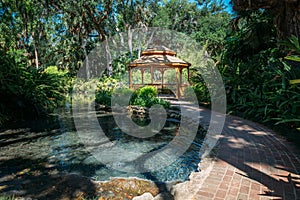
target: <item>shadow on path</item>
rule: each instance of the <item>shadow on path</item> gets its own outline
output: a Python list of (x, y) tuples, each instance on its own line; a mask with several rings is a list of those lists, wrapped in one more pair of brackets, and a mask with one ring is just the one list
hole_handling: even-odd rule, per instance
[[(228, 199), (285, 199), (290, 200), (300, 198), (300, 168), (299, 149), (294, 148), (294, 145), (277, 135), (269, 129), (259, 124), (233, 116), (228, 116), (225, 124), (221, 138), (217, 147), (217, 154), (214, 158), (215, 160), (212, 171), (205, 181), (205, 185), (199, 190), (198, 195), (207, 197), (207, 199), (221, 198)], [(210, 189), (207, 187), (211, 184), (215, 185), (215, 189)], [(210, 111), (205, 111), (208, 117)], [(215, 179), (219, 177), (220, 180)]]

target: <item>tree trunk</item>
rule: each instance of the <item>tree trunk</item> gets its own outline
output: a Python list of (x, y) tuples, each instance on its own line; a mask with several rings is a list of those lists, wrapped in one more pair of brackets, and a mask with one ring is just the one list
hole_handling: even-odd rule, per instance
[(113, 74), (112, 64), (112, 60), (110, 50), (109, 45), (107, 40), (104, 41), (105, 45), (106, 61), (106, 65), (108, 78), (109, 76), (110, 78)]
[(233, 0), (233, 6), (234, 10), (254, 10), (262, 8), (264, 9), (268, 9), (272, 10), (274, 17), (274, 25), (276, 26), (278, 33), (278, 39), (285, 39), (293, 35), (299, 38), (300, 34), (300, 0)]
[(87, 39), (83, 39), (83, 42), (82, 47), (84, 52), (85, 58), (85, 63), (86, 77), (88, 81), (90, 78), (90, 71), (89, 62), (89, 58), (87, 53), (86, 48)]
[(284, 39), (292, 35), (294, 35), (299, 38), (300, 34), (300, 1), (297, 2), (297, 0), (293, 2), (291, 1), (285, 1), (281, 0), (273, 10), (275, 17), (274, 21), (277, 29), (278, 31), (278, 38), (280, 38)]
[(133, 54), (132, 43), (133, 29), (132, 31), (130, 24), (127, 30), (128, 32), (128, 45), (130, 53), (130, 59), (132, 62)]
[(39, 69), (39, 65), (38, 52), (37, 50), (35, 41), (34, 40), (34, 45), (35, 59), (36, 69)]

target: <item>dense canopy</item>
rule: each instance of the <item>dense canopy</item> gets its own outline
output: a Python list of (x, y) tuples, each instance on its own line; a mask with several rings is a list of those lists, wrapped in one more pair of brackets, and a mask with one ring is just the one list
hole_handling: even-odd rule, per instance
[(267, 9), (271, 10), (274, 16), (274, 23), (276, 26), (278, 30), (278, 36), (281, 38), (285, 38), (292, 35), (300, 36), (300, 2), (297, 0), (232, 0), (233, 2), (233, 6), (234, 10), (240, 11), (244, 10), (248, 10)]

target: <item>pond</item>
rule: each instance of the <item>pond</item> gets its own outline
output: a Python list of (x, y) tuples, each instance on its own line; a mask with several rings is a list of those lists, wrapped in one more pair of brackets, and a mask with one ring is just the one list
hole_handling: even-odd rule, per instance
[[(51, 174), (62, 173), (74, 173), (89, 177), (94, 180), (102, 181), (108, 180), (112, 177), (136, 177), (151, 180), (156, 182), (179, 181), (183, 181), (187, 180), (191, 172), (196, 171), (200, 160), (199, 152), (204, 134), (200, 126), (197, 134), (188, 150), (174, 162), (168, 166), (156, 171), (146, 172), (136, 172), (136, 173), (117, 170), (106, 164), (101, 163), (81, 142), (75, 127), (71, 114), (67, 112), (49, 119), (34, 121), (30, 125), (26, 124), (29, 128), (25, 128), (21, 125), (0, 131), (0, 159), (1, 163), (0, 168), (0, 175), (2, 181), (11, 174), (30, 173), (44, 174), (45, 173)], [(106, 113), (102, 112), (97, 114), (98, 121), (109, 140), (126, 149), (132, 149), (135, 151), (149, 152), (161, 148), (170, 142), (178, 132), (180, 120), (169, 118), (160, 132), (149, 138), (136, 138), (125, 133), (117, 126), (111, 113)], [(104, 157), (109, 155), (103, 154)], [(123, 156), (127, 156), (126, 152)]]

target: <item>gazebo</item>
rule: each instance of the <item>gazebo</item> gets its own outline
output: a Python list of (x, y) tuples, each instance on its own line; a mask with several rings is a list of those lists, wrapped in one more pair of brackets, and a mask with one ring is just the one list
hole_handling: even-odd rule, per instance
[[(141, 53), (141, 57), (135, 60), (128, 65), (129, 75), (129, 87), (137, 89), (138, 88), (147, 85), (155, 86), (159, 90), (163, 90), (169, 88), (174, 88), (176, 92), (176, 98), (180, 98), (182, 96), (184, 88), (188, 85), (183, 82), (182, 75), (182, 71), (187, 68), (187, 80), (189, 80), (189, 68), (191, 64), (182, 60), (177, 57), (175, 52), (165, 47), (160, 47), (158, 48), (150, 48), (145, 50)], [(170, 69), (175, 70), (176, 74), (176, 83), (165, 83), (165, 72)], [(138, 69), (141, 73), (141, 83), (133, 83), (133, 69)], [(150, 71), (151, 77), (151, 82), (144, 84), (144, 75), (146, 71)], [(159, 72), (159, 81), (156, 81), (157, 77), (156, 77)]]

